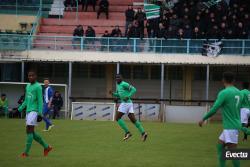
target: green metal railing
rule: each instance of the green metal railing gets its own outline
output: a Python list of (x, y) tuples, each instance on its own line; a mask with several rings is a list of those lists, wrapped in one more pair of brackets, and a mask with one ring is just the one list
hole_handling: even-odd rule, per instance
[[(33, 50), (37, 49), (42, 50), (61, 50), (84, 51), (91, 51), (114, 52), (127, 52), (136, 53), (140, 52), (151, 53), (169, 53), (176, 54), (174, 53), (183, 54), (201, 54), (203, 46), (205, 39), (198, 40), (194, 39), (185, 39), (181, 40), (177, 39), (153, 39), (147, 38), (143, 39), (133, 38), (130, 39), (126, 38), (108, 38), (96, 37), (92, 38), (88, 37), (82, 37), (60, 36), (46, 36), (26, 35), (0, 34), (0, 50)], [(250, 40), (227, 39), (229, 40), (222, 40), (223, 44), (222, 54), (231, 55), (237, 55), (250, 56)]]

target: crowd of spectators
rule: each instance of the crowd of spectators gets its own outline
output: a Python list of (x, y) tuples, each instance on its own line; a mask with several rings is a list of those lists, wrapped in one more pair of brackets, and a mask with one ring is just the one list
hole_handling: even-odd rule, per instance
[[(163, 38), (168, 39), (170, 38), (183, 39), (187, 38), (198, 39), (247, 39), (250, 35), (250, 18), (249, 14), (250, 8), (246, 1), (234, 0), (223, 0), (217, 4), (207, 8), (200, 8), (201, 0), (180, 0), (171, 8), (166, 8), (159, 0), (156, 4), (161, 5), (160, 17), (153, 19), (146, 19), (146, 13), (140, 8), (135, 9), (130, 4), (125, 12), (126, 23), (124, 32), (117, 26), (110, 32), (104, 30), (103, 37), (117, 37), (138, 38), (142, 38), (146, 37), (151, 38)], [(109, 4), (107, 0), (100, 0), (100, 5), (97, 16), (98, 19), (101, 12), (105, 12), (108, 20), (108, 8)], [(93, 9), (95, 9), (96, 0), (81, 0), (92, 5), (94, 3)], [(94, 37), (94, 30), (91, 26), (92, 30), (87, 33), (86, 31), (86, 36)], [(76, 36), (84, 36), (83, 32)], [(104, 4), (101, 8), (103, 2)]]
[[(152, 19), (147, 20), (145, 24), (147, 35), (147, 37), (168, 38), (173, 38), (182, 39), (186, 38), (201, 39), (201, 38), (206, 39), (208, 38), (213, 39), (244, 39), (249, 38), (250, 23), (249, 10), (249, 5), (247, 1), (231, 0), (223, 0), (219, 3), (208, 8), (200, 8), (201, 1), (197, 0), (183, 0), (175, 4), (174, 8), (162, 8), (160, 14), (160, 18)], [(139, 16), (139, 20), (134, 13), (134, 20), (132, 16), (133, 10), (130, 6), (125, 13), (126, 17), (126, 31), (132, 21), (137, 21), (140, 29), (143, 30), (144, 26), (142, 21), (143, 17)]]

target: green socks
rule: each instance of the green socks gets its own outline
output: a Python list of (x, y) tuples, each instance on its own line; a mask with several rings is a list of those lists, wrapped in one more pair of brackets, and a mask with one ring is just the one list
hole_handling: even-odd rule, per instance
[(34, 140), (40, 144), (44, 147), (44, 149), (48, 148), (48, 145), (42, 138), (38, 133), (34, 132), (33, 134)]
[(140, 122), (137, 120), (135, 123), (136, 128), (138, 129), (141, 134), (145, 133), (145, 131)]
[(125, 132), (126, 133), (130, 132), (129, 131), (124, 120), (122, 119), (120, 119), (117, 121), (119, 125)]
[(222, 156), (222, 152), (224, 147), (222, 144), (218, 144), (217, 147), (217, 154), (219, 162), (219, 167), (225, 167), (226, 162), (227, 161), (223, 160)]
[(240, 161), (238, 160), (232, 160), (233, 166), (236, 167), (240, 167)]
[(33, 133), (28, 133), (27, 136), (26, 141), (26, 145), (25, 152), (28, 156), (29, 154), (29, 152), (32, 144), (33, 138)]

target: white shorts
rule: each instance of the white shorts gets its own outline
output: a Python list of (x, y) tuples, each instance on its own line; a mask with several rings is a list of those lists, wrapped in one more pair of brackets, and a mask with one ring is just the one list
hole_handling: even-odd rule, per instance
[(240, 115), (241, 113), (241, 123), (248, 124), (248, 119), (250, 116), (250, 110), (247, 108), (241, 108), (240, 112), (241, 110)]
[(133, 104), (134, 103), (121, 103), (118, 109), (118, 112), (121, 112), (125, 114), (134, 113)]
[(223, 130), (223, 131), (220, 136), (219, 139), (225, 143), (229, 143), (238, 144), (239, 131), (235, 129), (227, 129)]
[(33, 111), (26, 114), (26, 125), (36, 126), (37, 125), (37, 121), (38, 113)]

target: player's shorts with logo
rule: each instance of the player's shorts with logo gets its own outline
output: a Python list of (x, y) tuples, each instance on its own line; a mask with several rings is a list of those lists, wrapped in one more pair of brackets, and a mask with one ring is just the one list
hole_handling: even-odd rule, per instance
[(124, 113), (125, 114), (134, 113), (133, 104), (134, 103), (121, 103), (118, 109), (118, 111)]
[(240, 112), (241, 116), (241, 123), (248, 124), (248, 120), (250, 116), (250, 110), (247, 108), (241, 108)]
[(37, 125), (37, 121), (38, 113), (34, 111), (27, 113), (26, 116), (26, 125), (36, 126)]
[(239, 131), (235, 129), (224, 129), (219, 138), (219, 139), (225, 143), (229, 143), (238, 144)]

